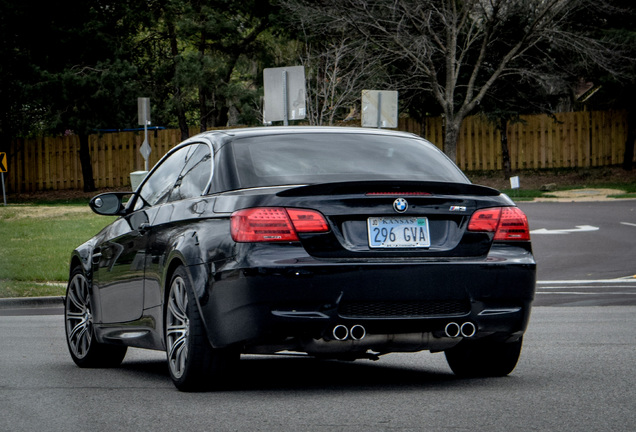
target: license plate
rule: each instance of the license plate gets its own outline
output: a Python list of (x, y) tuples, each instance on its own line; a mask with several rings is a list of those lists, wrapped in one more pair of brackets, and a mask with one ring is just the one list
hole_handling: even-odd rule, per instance
[(429, 225), (427, 217), (370, 217), (367, 221), (368, 228), (369, 246), (372, 248), (423, 248), (430, 247)]

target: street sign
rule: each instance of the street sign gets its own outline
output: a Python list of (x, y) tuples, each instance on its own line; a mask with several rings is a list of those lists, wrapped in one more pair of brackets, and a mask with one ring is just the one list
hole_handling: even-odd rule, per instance
[(151, 152), (151, 148), (149, 144), (147, 139), (145, 139), (142, 144), (140, 148), (140, 152), (144, 160), (148, 160), (148, 158)]
[(362, 90), (362, 127), (391, 128), (398, 128), (398, 91), (393, 91)]
[(296, 66), (292, 67), (270, 68), (264, 69), (263, 73), (264, 81), (264, 103), (263, 122), (267, 124), (273, 121), (283, 121), (286, 126), (289, 120), (300, 120), (306, 117), (305, 75), (303, 66)]
[(150, 98), (138, 98), (138, 124), (144, 126), (144, 140), (140, 148), (140, 152), (144, 160), (145, 171), (148, 171), (149, 166), (148, 162), (148, 158), (151, 152), (151, 148), (148, 142), (148, 134), (147, 127), (151, 124), (150, 117)]
[(150, 98), (138, 98), (138, 124), (141, 125), (146, 126), (151, 124), (150, 111)]

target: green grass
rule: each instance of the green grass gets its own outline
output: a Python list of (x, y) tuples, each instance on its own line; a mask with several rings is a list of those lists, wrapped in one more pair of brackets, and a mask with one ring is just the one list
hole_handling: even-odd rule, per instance
[(92, 213), (86, 205), (47, 206), (41, 205), (13, 205), (0, 208), (0, 281), (0, 297), (13, 297), (57, 295), (64, 293), (64, 284), (68, 277), (68, 268), (71, 251), (76, 247), (91, 237), (114, 219), (101, 216)]

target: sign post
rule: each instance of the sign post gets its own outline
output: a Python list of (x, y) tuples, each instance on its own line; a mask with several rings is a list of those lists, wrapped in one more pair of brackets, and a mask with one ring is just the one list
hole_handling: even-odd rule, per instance
[(4, 152), (0, 152), (0, 174), (2, 186), (3, 198), (4, 206), (6, 206), (7, 205), (6, 194), (4, 178), (4, 173), (7, 172), (8, 168), (6, 153)]
[(144, 126), (144, 141), (140, 148), (140, 152), (144, 159), (144, 170), (148, 171), (149, 168), (148, 163), (148, 158), (151, 152), (151, 148), (148, 142), (148, 125), (151, 124), (150, 117), (150, 98), (138, 98), (138, 124)]
[(264, 81), (264, 100), (263, 123), (268, 124), (274, 121), (283, 121), (285, 126), (288, 126), (290, 120), (300, 120), (306, 117), (305, 75), (303, 66), (295, 66), (293, 67), (269, 68), (264, 69), (263, 73)]
[(519, 176), (513, 176), (515, 177), (510, 177), (509, 181), (510, 179), (511, 188), (515, 193), (515, 197), (518, 196), (518, 190), (520, 187), (520, 181)]

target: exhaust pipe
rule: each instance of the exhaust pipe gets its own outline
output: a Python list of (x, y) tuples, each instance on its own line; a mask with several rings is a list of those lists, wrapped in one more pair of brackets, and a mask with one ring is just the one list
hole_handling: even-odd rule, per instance
[(333, 328), (332, 333), (333, 336), (335, 340), (341, 341), (346, 340), (349, 335), (349, 331), (347, 327), (343, 325), (338, 325)]
[(350, 335), (352, 339), (357, 340), (362, 340), (366, 335), (366, 329), (361, 325), (356, 325), (352, 326), (349, 332)]
[(446, 326), (444, 330), (446, 336), (450, 338), (464, 337), (468, 338), (472, 337), (476, 334), (477, 330), (476, 326), (471, 322), (466, 322), (460, 325), (460, 324), (453, 322), (449, 322)]
[(466, 322), (461, 325), (461, 335), (464, 337), (469, 338), (475, 335), (476, 333), (476, 326), (471, 322)]
[(461, 330), (460, 325), (454, 322), (451, 322), (446, 325), (444, 332), (445, 331), (446, 336), (450, 338), (454, 338), (459, 337), (461, 333)]

